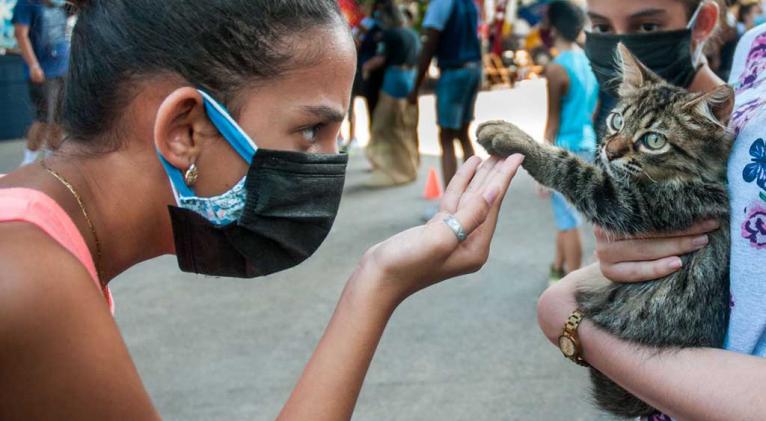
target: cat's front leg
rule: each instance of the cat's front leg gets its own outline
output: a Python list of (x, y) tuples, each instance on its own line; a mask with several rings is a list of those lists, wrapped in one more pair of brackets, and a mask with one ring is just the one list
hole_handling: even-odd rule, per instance
[(497, 120), (499, 121), (490, 121), (480, 125), (477, 131), (478, 142), (492, 155), (500, 157), (506, 157), (518, 153), (522, 154), (528, 157), (538, 150), (540, 146), (537, 142), (526, 133), (513, 124)]

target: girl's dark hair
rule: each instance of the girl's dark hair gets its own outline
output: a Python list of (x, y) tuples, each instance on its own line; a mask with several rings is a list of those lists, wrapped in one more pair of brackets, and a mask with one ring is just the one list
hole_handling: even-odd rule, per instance
[(585, 15), (581, 8), (569, 1), (563, 0), (558, 0), (548, 4), (547, 15), (549, 24), (558, 31), (561, 37), (570, 42), (575, 42), (585, 26)]
[[(135, 83), (156, 75), (179, 75), (191, 85), (203, 89), (231, 108), (239, 90), (254, 82), (276, 78), (291, 67), (319, 60), (320, 54), (297, 54), (293, 44), (296, 36), (316, 27), (345, 25), (336, 0), (91, 0), (73, 2), (79, 7), (78, 20), (73, 32), (70, 67), (66, 82), (62, 122), (72, 140), (85, 143), (110, 130), (115, 130), (120, 117), (135, 93)], [(116, 149), (120, 144), (92, 144), (93, 148), (100, 150)]]

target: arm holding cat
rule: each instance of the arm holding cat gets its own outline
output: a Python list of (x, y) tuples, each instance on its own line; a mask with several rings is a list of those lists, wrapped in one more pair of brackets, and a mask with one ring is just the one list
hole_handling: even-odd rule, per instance
[[(586, 320), (579, 328), (578, 333), (583, 349), (585, 359), (594, 367), (635, 395), (651, 405), (678, 420), (761, 420), (766, 412), (766, 401), (761, 388), (766, 382), (766, 360), (717, 349), (694, 348), (658, 353), (657, 349), (639, 346), (619, 339), (598, 328), (591, 322)], [(573, 273), (543, 294), (538, 305), (538, 318), (540, 326), (550, 341), (555, 345), (567, 318), (577, 307), (575, 299), (576, 291), (585, 284), (604, 281), (597, 264)]]

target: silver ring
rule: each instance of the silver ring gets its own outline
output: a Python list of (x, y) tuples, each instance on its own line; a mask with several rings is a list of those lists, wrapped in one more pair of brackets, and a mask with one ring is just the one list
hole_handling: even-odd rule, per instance
[(443, 222), (453, 231), (457, 238), (459, 242), (463, 242), (467, 239), (467, 235), (465, 231), (460, 222), (456, 219), (454, 215), (449, 215), (443, 219)]

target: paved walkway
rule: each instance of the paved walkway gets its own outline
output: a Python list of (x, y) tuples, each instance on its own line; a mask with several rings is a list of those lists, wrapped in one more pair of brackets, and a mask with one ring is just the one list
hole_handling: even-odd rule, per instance
[[(420, 223), (419, 216), (427, 203), (420, 198), (424, 178), (407, 187), (373, 191), (362, 187), (367, 167), (358, 150), (353, 157), (341, 211), (332, 234), (315, 257), (296, 269), (258, 280), (219, 279), (180, 274), (172, 257), (161, 258), (136, 267), (113, 282), (119, 324), (143, 378), (159, 410), (168, 420), (273, 420), (288, 395), (328, 321), (347, 277), (366, 248), (400, 231)], [(549, 205), (536, 197), (532, 180), (525, 174), (518, 175), (505, 206), (489, 262), (481, 272), (436, 286), (408, 300), (396, 313), (381, 344), (362, 393), (355, 420), (449, 421), (456, 420), (605, 420), (589, 404), (587, 371), (567, 362), (542, 336), (536, 324), (535, 301), (544, 289), (554, 233)], [(515, 90), (482, 94), (478, 111), (483, 120), (507, 116), (540, 136), (545, 104), (539, 101), (541, 85), (530, 85)], [(20, 155), (21, 143), (0, 142), (0, 173), (12, 169)], [(423, 107), (423, 146), (427, 153), (436, 147), (432, 112)], [(426, 156), (422, 172), (437, 164), (437, 158)], [(586, 256), (593, 252), (590, 233), (586, 235)]]

